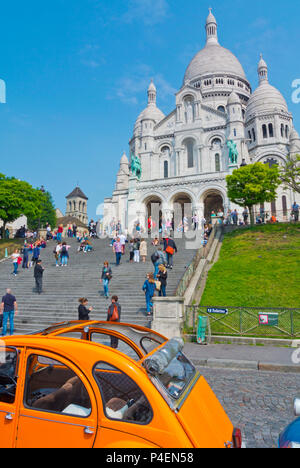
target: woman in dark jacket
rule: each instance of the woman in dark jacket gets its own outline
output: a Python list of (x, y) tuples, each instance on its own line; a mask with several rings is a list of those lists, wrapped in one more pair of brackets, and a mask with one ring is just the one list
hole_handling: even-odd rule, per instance
[(109, 264), (106, 260), (104, 263), (104, 265), (102, 271), (102, 275), (100, 281), (103, 285), (104, 291), (104, 295), (108, 300), (109, 296), (109, 290), (108, 285), (109, 287), (109, 282), (112, 278), (112, 271), (110, 267), (109, 268)]
[(78, 308), (78, 320), (83, 321), (90, 320), (89, 315), (89, 313), (94, 309), (91, 307), (87, 308), (88, 303), (88, 299), (86, 298), (80, 298), (78, 302), (80, 303), (79, 307)]
[(162, 264), (158, 267), (159, 270), (157, 276), (157, 280), (160, 281), (161, 285), (161, 287), (159, 291), (159, 296), (162, 297), (160, 296), (166, 297), (166, 291), (167, 281), (168, 275), (166, 267)]

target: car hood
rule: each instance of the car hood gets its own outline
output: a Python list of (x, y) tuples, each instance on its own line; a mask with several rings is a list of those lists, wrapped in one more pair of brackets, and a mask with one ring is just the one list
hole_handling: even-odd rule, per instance
[(233, 437), (233, 426), (219, 401), (203, 376), (197, 374), (196, 378), (191, 383), (182, 400), (178, 404), (178, 408), (177, 417), (191, 441), (194, 447), (205, 448), (223, 448), (231, 445)]

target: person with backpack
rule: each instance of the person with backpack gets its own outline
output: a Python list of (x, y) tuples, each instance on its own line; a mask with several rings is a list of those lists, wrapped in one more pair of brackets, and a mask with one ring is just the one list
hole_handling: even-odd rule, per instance
[(158, 247), (156, 251), (152, 254), (151, 259), (152, 262), (154, 266), (154, 278), (156, 279), (158, 272), (160, 264), (165, 265), (166, 261), (166, 259), (163, 252), (161, 247)]
[(164, 240), (164, 252), (166, 253), (167, 257), (167, 263), (166, 267), (172, 269), (173, 267), (173, 258), (175, 251), (177, 254), (177, 247), (174, 240), (170, 237), (166, 237)]
[[(107, 318), (107, 322), (120, 322), (121, 320), (121, 306), (118, 301), (118, 296), (112, 296), (111, 303), (111, 304), (108, 309)], [(111, 347), (115, 349), (117, 349), (118, 345), (118, 339), (115, 337), (111, 335), (110, 337), (111, 341)]]
[(109, 297), (109, 282), (112, 278), (112, 271), (109, 265), (109, 262), (105, 261), (104, 264), (102, 271), (102, 275), (100, 281), (103, 285), (104, 291), (104, 297), (108, 299)]
[(62, 245), (60, 252), (61, 264), (61, 266), (67, 266), (68, 264), (69, 255), (68, 251), (70, 247), (70, 246), (67, 245), (65, 241)]
[(147, 314), (149, 316), (151, 316), (151, 309), (153, 306), (152, 302), (151, 302), (156, 290), (156, 285), (153, 273), (148, 273), (142, 289), (144, 291), (145, 295), (146, 302)]

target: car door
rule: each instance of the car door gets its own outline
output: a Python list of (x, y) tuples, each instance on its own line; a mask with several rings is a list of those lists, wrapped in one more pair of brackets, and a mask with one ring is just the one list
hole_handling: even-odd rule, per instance
[(12, 448), (14, 445), (17, 418), (18, 398), (20, 391), (20, 384), (18, 381), (18, 375), (20, 359), (20, 351), (13, 347), (8, 347), (4, 345), (0, 345), (0, 435), (0, 448)]
[(21, 448), (93, 448), (97, 430), (97, 405), (93, 391), (88, 381), (80, 370), (71, 362), (55, 354), (37, 350), (27, 350), (24, 381), (24, 391), (20, 405), (16, 447)]

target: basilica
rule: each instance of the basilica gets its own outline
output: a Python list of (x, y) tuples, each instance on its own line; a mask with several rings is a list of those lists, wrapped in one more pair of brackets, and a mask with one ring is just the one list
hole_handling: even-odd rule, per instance
[[(269, 165), (282, 164), (288, 155), (300, 153), (300, 138), (293, 125), (293, 117), (282, 94), (271, 84), (272, 78), (262, 54), (258, 66), (258, 87), (253, 91), (240, 62), (229, 50), (219, 44), (217, 22), (210, 9), (206, 24), (206, 45), (195, 56), (187, 67), (181, 88), (176, 95), (175, 109), (167, 116), (157, 106), (157, 90), (152, 80), (148, 90), (148, 105), (137, 118), (129, 144), (129, 156), (123, 153), (113, 196), (104, 200), (104, 227), (108, 228), (112, 220), (120, 221), (123, 227), (130, 231), (137, 222), (144, 226), (151, 213), (151, 208), (154, 204), (159, 206), (159, 216), (170, 221), (174, 215), (174, 205), (191, 206), (191, 214), (209, 219), (212, 211), (226, 213), (232, 209), (242, 210), (229, 201), (226, 190), (226, 176), (238, 167), (258, 161)], [(278, 191), (277, 200), (264, 206), (265, 210), (287, 220), (294, 200), (300, 201), (293, 192), (282, 187)], [(234, 146), (238, 154), (237, 161), (230, 160), (230, 144)], [(139, 160), (140, 174), (133, 170), (132, 160)]]

